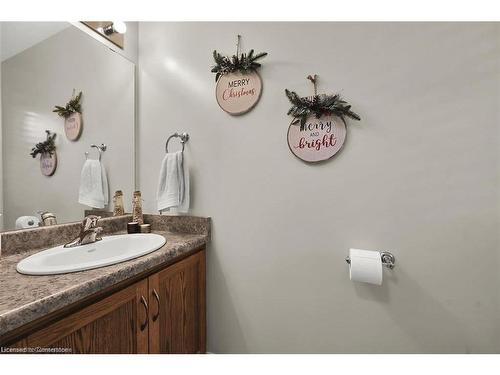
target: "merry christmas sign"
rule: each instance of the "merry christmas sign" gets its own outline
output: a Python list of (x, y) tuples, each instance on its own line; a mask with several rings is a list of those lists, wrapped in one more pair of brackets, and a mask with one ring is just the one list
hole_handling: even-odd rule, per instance
[(237, 47), (236, 54), (230, 57), (222, 55), (215, 50), (213, 52), (213, 56), (215, 64), (210, 71), (215, 74), (216, 86), (216, 99), (219, 106), (226, 112), (232, 115), (240, 115), (246, 113), (256, 105), (260, 98), (262, 90), (262, 82), (261, 78), (257, 72), (261, 65), (258, 61), (268, 55), (266, 52), (255, 53), (253, 49), (246, 53), (240, 53), (240, 47), (241, 35), (237, 36)]
[(247, 73), (235, 72), (222, 75), (218, 79), (216, 87), (216, 96), (217, 102), (221, 108), (229, 114), (236, 115), (246, 113), (256, 105), (260, 98), (262, 90), (262, 81), (258, 73), (254, 71), (253, 72)]

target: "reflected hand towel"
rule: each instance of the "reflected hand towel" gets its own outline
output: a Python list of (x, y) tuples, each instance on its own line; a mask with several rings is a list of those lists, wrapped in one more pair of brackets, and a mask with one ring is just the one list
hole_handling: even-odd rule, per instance
[(104, 167), (100, 161), (91, 159), (86, 160), (82, 168), (78, 202), (85, 205), (95, 208), (103, 208), (108, 204), (109, 198), (107, 175)]

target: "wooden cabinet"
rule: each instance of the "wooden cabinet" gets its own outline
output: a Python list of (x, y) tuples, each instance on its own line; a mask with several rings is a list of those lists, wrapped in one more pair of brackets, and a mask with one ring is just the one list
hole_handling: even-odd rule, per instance
[(156, 272), (118, 291), (56, 321), (37, 329), (26, 337), (15, 341), (14, 346), (69, 349), (71, 353), (205, 353), (206, 330), (205, 317), (205, 251), (202, 250), (182, 260)]
[(147, 303), (146, 299), (148, 288), (148, 280), (142, 280), (108, 297), (62, 319), (38, 331), (27, 337), (27, 347), (55, 348), (70, 349), (72, 353), (148, 353), (148, 325)]
[(205, 353), (205, 347), (205, 252), (200, 252), (149, 277), (149, 299), (151, 303), (149, 347), (151, 353)]

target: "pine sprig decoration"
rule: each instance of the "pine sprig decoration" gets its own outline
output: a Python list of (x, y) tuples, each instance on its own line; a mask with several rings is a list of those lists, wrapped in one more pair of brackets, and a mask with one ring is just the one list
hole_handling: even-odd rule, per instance
[(361, 119), (360, 116), (351, 110), (351, 105), (344, 101), (339, 94), (329, 95), (323, 94), (310, 97), (301, 97), (294, 92), (287, 89), (285, 89), (285, 93), (292, 105), (287, 114), (294, 117), (292, 124), (300, 123), (301, 127), (305, 125), (307, 118), (313, 115), (317, 118), (319, 118), (324, 115), (333, 115), (339, 117), (346, 125), (346, 117), (359, 121)]
[(56, 148), (55, 143), (56, 133), (52, 133), (48, 130), (46, 130), (47, 136), (45, 141), (37, 143), (32, 149), (32, 150), (30, 154), (34, 159), (37, 155), (38, 154), (42, 154), (42, 155), (47, 153), (51, 155), (55, 152)]
[(215, 50), (213, 52), (213, 57), (216, 65), (211, 69), (211, 72), (216, 74), (215, 80), (217, 81), (221, 75), (238, 71), (245, 74), (256, 70), (262, 65), (256, 61), (268, 55), (264, 52), (258, 53), (254, 55), (254, 50), (252, 49), (247, 54), (245, 53), (233, 55), (232, 57), (224, 56), (220, 54)]
[(81, 113), (81, 106), (80, 101), (82, 96), (82, 92), (79, 92), (79, 94), (71, 99), (66, 105), (65, 107), (59, 106), (56, 105), (54, 110), (52, 111), (59, 114), (58, 115), (62, 117), (67, 118), (73, 114), (74, 113)]

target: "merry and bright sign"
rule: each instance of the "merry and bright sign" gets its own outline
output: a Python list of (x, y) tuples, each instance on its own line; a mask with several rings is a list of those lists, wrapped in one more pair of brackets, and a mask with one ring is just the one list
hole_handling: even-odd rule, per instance
[(288, 145), (292, 153), (300, 159), (307, 162), (318, 162), (329, 159), (337, 153), (343, 146), (346, 136), (346, 128), (344, 123), (338, 118), (334, 116), (323, 116), (318, 119), (314, 116), (310, 116), (304, 125), (296, 124), (290, 124), (287, 135), (288, 141)]
[(52, 155), (48, 153), (45, 153), (41, 155), (40, 160), (40, 169), (43, 175), (46, 176), (51, 176), (55, 173), (57, 166), (57, 156), (55, 152)]

